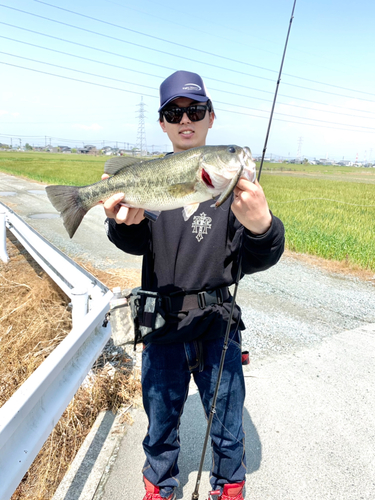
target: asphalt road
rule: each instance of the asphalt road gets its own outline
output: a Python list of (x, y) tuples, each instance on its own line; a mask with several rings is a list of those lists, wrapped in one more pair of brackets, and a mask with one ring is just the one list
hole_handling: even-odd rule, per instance
[[(375, 496), (375, 319), (374, 280), (362, 281), (358, 279), (328, 272), (290, 257), (283, 257), (278, 265), (268, 271), (243, 278), (237, 297), (247, 328), (243, 337), (244, 346), (250, 350), (251, 364), (245, 368), (247, 395), (244, 418), (248, 469), (246, 498), (256, 500), (373, 500)], [(103, 227), (104, 214), (101, 207), (91, 210), (71, 241), (44, 193), (44, 186), (0, 173), (0, 200), (69, 256), (91, 261), (95, 265), (104, 268), (139, 268), (141, 259), (125, 255), (114, 248), (106, 239)], [(96, 491), (95, 500), (131, 500), (144, 498), (141, 471), (144, 459), (141, 444), (148, 425), (143, 410), (138, 408), (134, 413), (134, 424), (128, 428), (102, 478), (100, 489)], [(180, 458), (181, 484), (177, 498), (192, 498), (206, 424), (196, 391), (193, 384), (182, 419), (181, 432), (182, 449)], [(201, 498), (207, 499), (209, 460), (207, 455), (200, 491)], [(71, 487), (64, 500), (82, 500), (86, 498), (82, 484), (78, 491)]]

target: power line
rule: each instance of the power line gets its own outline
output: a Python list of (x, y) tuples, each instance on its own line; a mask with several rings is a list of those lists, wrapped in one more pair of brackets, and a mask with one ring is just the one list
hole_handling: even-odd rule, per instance
[[(224, 60), (241, 64), (251, 67), (274, 73), (278, 72), (275, 70), (255, 65), (249, 63), (206, 51), (172, 41), (135, 30), (113, 23), (99, 19), (58, 6), (39, 0), (33, 0), (35, 2), (46, 5), (53, 8), (68, 12), (72, 14), (96, 21), (103, 24), (118, 28), (147, 37), (177, 46), (178, 46), (211, 56), (214, 56)], [(357, 92), (367, 95), (375, 96), (375, 94), (358, 90), (318, 81), (295, 75), (284, 73), (285, 76), (287, 76), (310, 82), (350, 91)]]
[[(34, 69), (12, 64), (0, 60), (0, 64), (2, 64), (27, 70), (48, 75), (88, 84), (120, 91), (140, 95), (146, 95), (147, 97), (158, 98), (154, 95), (150, 95), (142, 93), (119, 88), (74, 78)], [(217, 107), (216, 110), (217, 110), (254, 117), (267, 119), (269, 117), (265, 116), (254, 115), (247, 113), (243, 113), (235, 111), (219, 109)], [(372, 133), (375, 129), (373, 128), (342, 124), (336, 124), (341, 127), (344, 126), (360, 128), (365, 132), (368, 131)], [(304, 125), (314, 125), (312, 124), (275, 118), (275, 120)], [(353, 129), (346, 129), (334, 127), (327, 127), (330, 128), (334, 128), (338, 130), (349, 130), (353, 131)], [(228, 103), (221, 103), (226, 105), (235, 106), (235, 105)], [(301, 117), (297, 117), (300, 119), (306, 119)], [(311, 118), (305, 118), (308, 120), (312, 120)], [(240, 106), (238, 107), (244, 108), (244, 106)], [(262, 112), (261, 109), (257, 111)]]
[[(221, 111), (238, 115), (241, 115), (253, 117), (267, 119), (270, 117), (256, 115), (249, 113), (244, 113), (239, 111), (235, 111), (231, 110), (218, 108), (215, 105), (215, 111)], [(289, 120), (278, 118), (274, 118), (274, 120), (284, 122), (290, 124), (295, 124), (307, 126), (322, 127), (322, 124), (306, 123), (300, 122), (293, 120)], [(325, 128), (353, 132), (353, 129), (347, 128), (335, 127), (327, 125)], [(367, 133), (373, 133), (374, 128), (369, 130), (363, 130), (360, 132)]]
[(199, 52), (210, 56), (214, 56), (227, 61), (234, 62), (266, 71), (276, 73), (276, 71), (271, 69), (255, 65), (242, 61), (237, 60), (213, 53), (182, 44), (175, 41), (172, 41), (158, 37), (113, 23), (96, 18), (61, 7), (38, 0), (34, 0), (35, 2), (50, 6), (51, 7), (88, 19), (113, 27), (119, 28), (129, 32), (144, 36), (149, 38), (167, 43), (187, 49)]
[[(148, 61), (146, 61), (103, 49), (90, 46), (62, 38), (32, 30), (0, 21), (1, 24), (15, 28), (24, 31), (71, 44), (92, 50), (130, 60), (173, 71), (176, 69), (174, 68), (161, 65)], [(353, 108), (349, 108), (332, 104), (323, 103), (316, 101), (302, 98), (295, 96), (291, 96), (283, 94), (279, 94), (279, 96), (316, 104), (333, 107), (339, 109), (347, 109), (362, 113), (368, 113), (372, 115), (374, 114), (370, 111), (366, 110), (360, 110)], [(0, 38), (4, 38), (47, 50), (72, 56), (103, 64), (109, 65), (108, 63), (102, 62), (63, 52), (22, 41), (6, 37), (0, 35)], [(272, 92), (236, 83), (229, 82), (203, 75), (206, 78), (217, 82), (231, 85), (272, 95)], [(161, 77), (129, 68), (124, 68), (131, 71), (149, 76)], [(120, 66), (112, 65), (116, 67), (124, 69)], [(351, 96), (343, 96), (349, 98)]]
[[(37, 60), (0, 51), (0, 54), (10, 55), (15, 57), (33, 62), (35, 62), (49, 66), (80, 73), (87, 75), (119, 82), (128, 84), (132, 84), (134, 83), (123, 80), (105, 76), (71, 68), (64, 66), (54, 64)], [(349, 124), (341, 124), (324, 120), (294, 116), (294, 115), (277, 112), (278, 116), (285, 116), (293, 118), (304, 119), (315, 121), (322, 123), (327, 123), (336, 125), (345, 126), (364, 129), (375, 130), (375, 128), (367, 127)], [(239, 105), (234, 104), (215, 100), (215, 103), (240, 107), (243, 109), (249, 109), (254, 111), (263, 112), (268, 114), (268, 110), (258, 110), (258, 109), (245, 106), (243, 104)], [(139, 86), (154, 90), (154, 88), (146, 85), (136, 84)], [(139, 113), (144, 112), (144, 109), (142, 108)], [(141, 104), (143, 104), (143, 100), (142, 98)]]
[(128, 56), (103, 49), (99, 48), (92, 47), (78, 42), (73, 42), (73, 41), (51, 35), (45, 34), (37, 31), (14, 25), (0, 21), (0, 25), (1, 24), (28, 32), (36, 34), (67, 43), (97, 51), (110, 55), (112, 55), (137, 62), (141, 62), (147, 64), (159, 67), (164, 69), (173, 70), (174, 68), (169, 67), (152, 63)]
[[(67, 23), (42, 16), (19, 9), (1, 4), (0, 6), (23, 13), (25, 14), (52, 22), (82, 31), (113, 40), (123, 43), (127, 44), (166, 55), (193, 62), (198, 62), (197, 60), (185, 57), (168, 52), (157, 49), (132, 42), (127, 41), (120, 38), (115, 37), (77, 26)], [(206, 65), (220, 69), (258, 78), (263, 80), (267, 80), (273, 82), (274, 80), (269, 78), (263, 77), (242, 72), (223, 67), (209, 63), (205, 63)]]
[(10, 66), (35, 72), (66, 79), (92, 85), (111, 89), (134, 94), (140, 95), (144, 95), (154, 98), (159, 96), (146, 94), (142, 92), (137, 92), (128, 90), (97, 83), (74, 78), (65, 76), (34, 69), (35, 68), (29, 68), (18, 65), (13, 64), (2, 61), (0, 61), (0, 64), (4, 64)]
[[(0, 6), (32, 16), (82, 31), (106, 38), (121, 42), (122, 43), (129, 44), (141, 48), (152, 51), (193, 62), (200, 62), (195, 59), (185, 57), (157, 49), (132, 42), (108, 35), (60, 21), (12, 7), (0, 4)], [(210, 63), (205, 62), (204, 65), (227, 71), (264, 80), (274, 82), (274, 80), (272, 79), (255, 75)], [(312, 91), (343, 97), (350, 97), (345, 95), (302, 86), (285, 82), (284, 85), (286, 85)], [(375, 94), (372, 94), (356, 90), (350, 90), (352, 91), (364, 94), (375, 96)], [(372, 102), (375, 102), (365, 98), (356, 97), (356, 99)], [(130, 29), (115, 25), (118, 27), (130, 31)], [(232, 63), (237, 61), (231, 59)], [(166, 40), (163, 40), (169, 43), (173, 43)], [(218, 57), (222, 57), (214, 54), (212, 54)], [(152, 36), (150, 35), (143, 34), (146, 36)], [(75, 13), (78, 15), (83, 15), (81, 14)]]
[[(130, 68), (109, 63), (95, 59), (93, 59), (75, 54), (58, 50), (24, 41), (0, 35), (0, 39), (1, 38), (20, 43), (33, 47), (38, 48), (56, 53), (65, 55), (87, 61), (92, 62), (96, 64), (102, 64), (111, 67), (130, 71), (152, 77), (162, 78), (161, 76), (148, 73), (137, 70)], [(60, 38), (59, 40), (65, 41), (71, 43), (76, 44), (75, 42), (71, 42)], [(121, 56), (120, 54), (113, 53), (111, 54)], [(143, 62), (144, 61), (136, 60), (139, 62)], [(33, 32), (36, 33), (41, 34), (43, 33)], [(95, 50), (95, 48), (89, 47)], [(173, 69), (171, 68), (165, 68), (168, 69)], [(76, 45), (81, 45), (80, 43)], [(83, 47), (88, 47), (87, 45)]]
[[(326, 123), (335, 125), (352, 127), (357, 128), (372, 130), (375, 130), (375, 128), (355, 125), (349, 124), (344, 124), (322, 120), (311, 118), (310, 117), (306, 118), (302, 116), (296, 116), (288, 114), (277, 112), (276, 114), (280, 116), (284, 116), (288, 117), (314, 121), (327, 124)], [(234, 106), (239, 107), (243, 109), (249, 109), (255, 111), (267, 113), (270, 111), (266, 110), (260, 110), (242, 105), (238, 105), (230, 103), (226, 103), (222, 102), (216, 100), (215, 103)]]
[[(86, 61), (92, 62), (96, 64), (102, 64), (107, 66), (124, 70), (125, 69), (140, 74), (157, 78), (162, 78), (161, 76), (148, 73), (131, 68), (127, 68), (95, 59), (81, 56), (60, 50), (53, 49), (32, 43), (0, 35), (0, 38), (2, 38), (27, 45), (31, 47), (34, 47), (56, 53), (65, 55)], [(296, 108), (307, 109), (317, 112), (322, 112), (359, 118), (364, 118), (360, 116), (348, 113), (344, 113), (328, 110), (319, 110), (307, 106), (303, 106), (296, 104), (278, 102), (282, 104)], [(229, 95), (254, 99), (270, 103), (272, 100), (254, 96), (232, 92), (228, 92), (223, 90), (210, 87), (210, 91), (224, 92)], [(374, 113), (367, 111), (354, 110), (359, 112), (371, 114), (371, 118), (375, 120)], [(21, 57), (27, 60), (28, 58), (14, 54), (3, 52), (3, 54), (7, 54), (14, 57)], [(238, 85), (220, 80), (214, 80), (226, 84), (228, 84), (238, 86)], [(28, 59), (42, 64), (48, 64), (43, 61), (37, 61), (36, 59)], [(315, 104), (319, 104), (323, 106), (330, 106), (330, 104), (318, 103), (312, 100)], [(78, 71), (71, 68), (66, 68), (56, 65), (54, 66), (59, 67), (73, 71)], [(133, 84), (132, 82), (125, 82), (124, 80), (114, 79), (117, 81)], [(92, 75), (94, 76), (98, 76), (102, 78), (108, 78), (101, 75)], [(89, 75), (92, 73), (86, 73), (83, 71), (81, 72)], [(279, 96), (288, 97), (281, 94)]]
[(54, 67), (71, 71), (81, 73), (87, 75), (96, 77), (127, 84), (134, 85), (147, 88), (155, 91), (155, 87), (148, 86), (119, 79), (115, 78), (88, 72), (81, 70), (79, 70), (72, 68), (38, 60), (26, 57), (8, 53), (6, 52), (0, 51), (0, 54), (3, 54), (41, 64), (43, 64)]

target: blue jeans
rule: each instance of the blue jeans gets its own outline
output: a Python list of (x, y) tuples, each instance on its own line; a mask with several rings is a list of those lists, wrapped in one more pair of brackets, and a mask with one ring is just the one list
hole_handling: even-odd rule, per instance
[[(177, 463), (180, 448), (179, 435), (180, 419), (188, 393), (189, 382), (192, 374), (198, 388), (206, 416), (209, 417), (218, 374), (224, 339), (220, 338), (206, 341), (160, 345), (150, 343), (145, 346), (142, 357), (142, 374), (143, 404), (149, 420), (148, 432), (143, 442), (146, 459), (143, 471), (144, 476), (153, 484), (159, 487), (161, 496), (166, 498), (179, 484), (179, 471)], [(212, 489), (222, 488), (223, 484), (244, 481), (246, 469), (244, 434), (242, 422), (245, 393), (245, 387), (241, 359), (241, 350), (240, 333), (231, 332), (219, 391), (211, 431), (213, 454), (212, 468), (210, 478)], [(194, 433), (194, 424), (190, 429)]]

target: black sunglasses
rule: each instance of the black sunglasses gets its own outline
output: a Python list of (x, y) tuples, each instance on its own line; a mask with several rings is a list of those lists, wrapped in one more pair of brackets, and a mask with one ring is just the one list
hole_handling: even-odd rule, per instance
[(187, 107), (175, 107), (167, 109), (162, 111), (162, 113), (168, 123), (172, 123), (175, 124), (180, 123), (184, 113), (186, 113), (190, 121), (195, 122), (203, 120), (205, 116), (207, 110), (209, 110), (209, 106), (205, 105), (192, 105)]

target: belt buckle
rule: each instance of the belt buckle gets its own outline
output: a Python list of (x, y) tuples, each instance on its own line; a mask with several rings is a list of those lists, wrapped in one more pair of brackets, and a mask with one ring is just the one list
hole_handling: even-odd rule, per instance
[(206, 307), (205, 292), (203, 291), (199, 292), (198, 291), (197, 298), (198, 305), (200, 309), (204, 309)]

